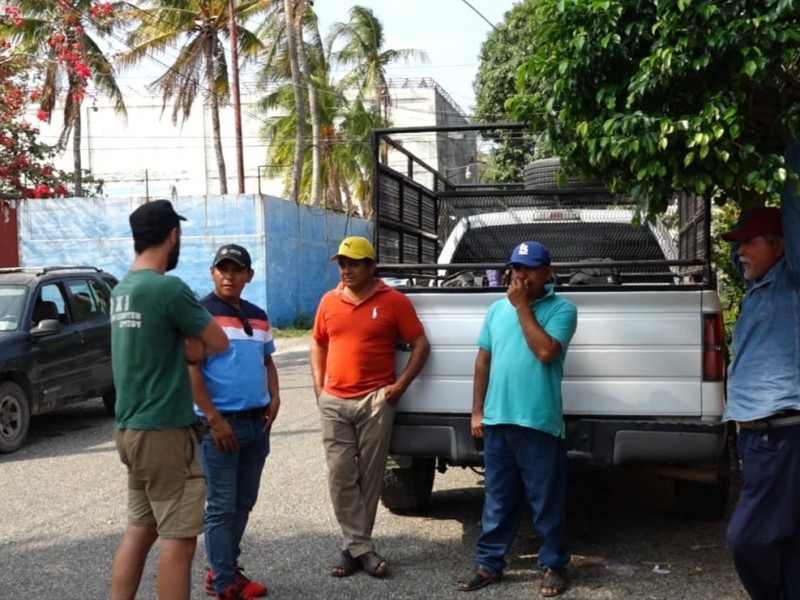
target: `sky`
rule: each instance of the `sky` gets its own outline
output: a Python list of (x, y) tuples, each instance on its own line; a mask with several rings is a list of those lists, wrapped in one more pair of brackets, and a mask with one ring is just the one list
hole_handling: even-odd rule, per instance
[[(429, 58), (428, 64), (399, 62), (386, 71), (390, 78), (432, 78), (452, 97), (467, 114), (473, 114), (474, 98), (472, 84), (478, 69), (480, 48), (491, 29), (491, 24), (502, 23), (504, 14), (515, 4), (515, 0), (359, 0), (314, 0), (314, 9), (318, 17), (321, 36), (326, 36), (332, 23), (349, 21), (348, 10), (355, 4), (371, 8), (383, 25), (387, 49), (414, 49), (426, 51)], [(484, 16), (486, 21), (472, 9), (470, 5)]]
[[(429, 63), (396, 63), (387, 70), (388, 77), (395, 79), (433, 78), (468, 115), (473, 114), (474, 98), (472, 84), (478, 69), (480, 48), (494, 24), (502, 23), (505, 14), (517, 0), (314, 0), (313, 7), (318, 17), (320, 33), (326, 39), (333, 23), (349, 21), (349, 9), (356, 4), (372, 9), (384, 27), (385, 49), (415, 49), (427, 52)], [(166, 49), (163, 54), (154, 53), (151, 58), (138, 64), (135, 69), (120, 70), (117, 80), (122, 86), (138, 93), (149, 83), (157, 79), (174, 60), (177, 52), (173, 49)], [(113, 44), (118, 51), (126, 46), (120, 36)]]

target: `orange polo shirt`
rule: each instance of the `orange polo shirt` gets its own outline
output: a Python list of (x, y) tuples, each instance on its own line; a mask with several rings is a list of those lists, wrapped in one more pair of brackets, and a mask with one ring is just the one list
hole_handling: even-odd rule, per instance
[(329, 394), (342, 398), (359, 397), (395, 381), (396, 345), (398, 341), (410, 342), (424, 334), (424, 329), (410, 300), (401, 292), (378, 280), (376, 288), (369, 297), (357, 305), (343, 294), (344, 287), (342, 283), (322, 297), (316, 315), (312, 335), (315, 341), (327, 347), (326, 377), (324, 388)]

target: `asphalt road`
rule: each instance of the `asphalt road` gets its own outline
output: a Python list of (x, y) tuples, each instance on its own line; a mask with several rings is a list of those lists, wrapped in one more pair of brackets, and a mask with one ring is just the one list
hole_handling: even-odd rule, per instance
[[(470, 594), (455, 591), (455, 581), (470, 572), (479, 525), (482, 499), (481, 475), (461, 468), (437, 476), (431, 505), (423, 515), (401, 516), (379, 509), (376, 531), (380, 551), (391, 561), (391, 577), (377, 581), (363, 573), (341, 580), (330, 577), (327, 571), (339, 548), (339, 531), (330, 507), (318, 419), (307, 359), (307, 338), (278, 340), (277, 363), (281, 379), (283, 406), (273, 432), (272, 449), (263, 477), (261, 496), (250, 520), (242, 562), (248, 573), (268, 582), (271, 599), (357, 599), (538, 598), (534, 566), (538, 540), (526, 521), (509, 556), (510, 565), (502, 582)], [(0, 455), (0, 599), (35, 598), (42, 600), (107, 599), (110, 565), (125, 519), (125, 474), (113, 446), (113, 424), (98, 399), (35, 419), (27, 446), (13, 455)], [(745, 600), (724, 545), (725, 522), (688, 521), (671, 513), (671, 483), (639, 470), (609, 471), (572, 469), (568, 529), (568, 544), (573, 554), (571, 587), (563, 599), (709, 600)], [(138, 598), (155, 599), (155, 548), (147, 564)], [(202, 585), (205, 564), (201, 538), (195, 561), (193, 599), (205, 599)]]

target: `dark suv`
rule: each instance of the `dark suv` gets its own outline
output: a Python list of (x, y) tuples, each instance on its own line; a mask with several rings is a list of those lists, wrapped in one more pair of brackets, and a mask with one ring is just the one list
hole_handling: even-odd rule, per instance
[(0, 453), (14, 452), (22, 446), (28, 433), (31, 416), (42, 414), (71, 403), (101, 396), (107, 410), (113, 415), (115, 398), (111, 362), (109, 309), (111, 289), (118, 282), (114, 276), (94, 267), (80, 266), (56, 266), (40, 268), (0, 268)]

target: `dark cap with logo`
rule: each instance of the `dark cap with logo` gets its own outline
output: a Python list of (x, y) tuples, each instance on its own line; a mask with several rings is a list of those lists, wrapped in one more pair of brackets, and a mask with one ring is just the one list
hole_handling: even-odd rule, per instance
[(187, 220), (175, 211), (170, 201), (166, 200), (155, 200), (141, 205), (130, 214), (129, 221), (132, 233), (134, 239), (156, 242), (163, 242), (172, 230), (180, 227), (180, 221)]
[(213, 266), (216, 266), (224, 261), (229, 260), (242, 267), (250, 270), (252, 264), (250, 255), (244, 247), (236, 244), (227, 244), (220, 247), (216, 254), (213, 262)]

